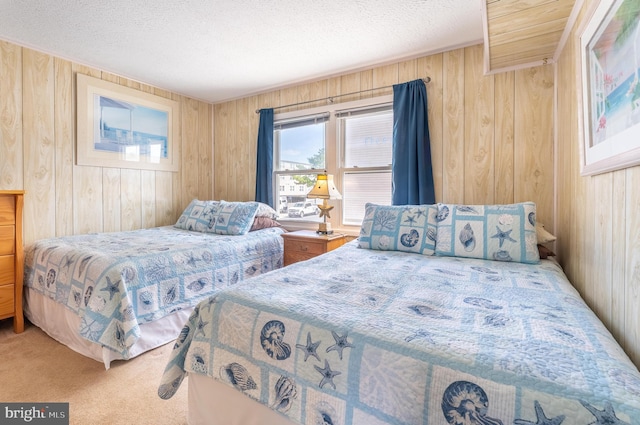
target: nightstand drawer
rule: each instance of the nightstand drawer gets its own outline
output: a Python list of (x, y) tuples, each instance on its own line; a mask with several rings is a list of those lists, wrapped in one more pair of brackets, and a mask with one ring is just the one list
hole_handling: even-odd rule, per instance
[(15, 250), (15, 225), (0, 225), (0, 255), (13, 254)]
[(289, 232), (282, 235), (284, 239), (284, 255), (283, 257), (285, 266), (301, 261), (307, 260), (323, 254), (345, 244), (345, 235), (341, 234), (335, 234), (325, 235), (309, 230), (299, 230), (297, 231)]
[(9, 224), (15, 224), (15, 201), (13, 197), (8, 197), (0, 196), (0, 225)]
[(5, 255), (0, 257), (0, 285), (15, 284), (14, 264), (14, 260), (15, 260), (13, 255)]
[(291, 239), (293, 240), (285, 240), (285, 251), (292, 251), (300, 253), (305, 253), (317, 255), (325, 252), (325, 242), (320, 242), (301, 240)]
[(15, 310), (14, 299), (14, 285), (12, 284), (10, 285), (4, 285), (0, 286), (0, 317), (8, 315), (13, 315)]

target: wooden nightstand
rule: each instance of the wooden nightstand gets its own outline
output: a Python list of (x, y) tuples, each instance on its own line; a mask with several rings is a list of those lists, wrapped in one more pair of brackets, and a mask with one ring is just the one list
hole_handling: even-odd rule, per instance
[(306, 230), (301, 230), (282, 234), (284, 241), (284, 266), (300, 261), (307, 260), (332, 250), (341, 246), (346, 242), (346, 238), (344, 234), (336, 233), (328, 235), (322, 235), (318, 234), (314, 231)]
[(0, 195), (0, 319), (14, 318), (13, 324), (14, 332), (21, 333), (24, 329), (24, 322), (22, 301), (23, 293), (23, 277), (24, 269), (22, 231), (23, 191), (13, 191), (1, 190)]

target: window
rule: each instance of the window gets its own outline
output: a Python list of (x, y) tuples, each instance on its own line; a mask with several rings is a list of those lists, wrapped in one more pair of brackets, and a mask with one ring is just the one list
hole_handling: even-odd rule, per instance
[(345, 226), (360, 226), (367, 202), (391, 205), (391, 168), (393, 123), (392, 96), (382, 97), (274, 115), (274, 188), (278, 188), (275, 196), (280, 206), (280, 219), (298, 222), (304, 228), (304, 222), (317, 222), (323, 220), (314, 214), (300, 214), (297, 207), (290, 212), (286, 206), (293, 207), (297, 202), (320, 204), (322, 200), (306, 199), (306, 195), (315, 183), (317, 174), (326, 172), (334, 176), (334, 182), (342, 195), (342, 200), (328, 200), (335, 207), (331, 212), (331, 221), (334, 228)]

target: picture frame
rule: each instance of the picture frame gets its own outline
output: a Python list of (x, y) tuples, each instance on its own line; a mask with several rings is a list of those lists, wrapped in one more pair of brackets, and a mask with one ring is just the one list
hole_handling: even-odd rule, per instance
[(76, 165), (138, 169), (175, 172), (179, 171), (179, 103), (173, 100), (82, 74), (77, 74), (76, 88), (77, 128)]
[(582, 80), (581, 105), (581, 172), (582, 176), (599, 174), (629, 167), (640, 164), (640, 3), (636, 0), (600, 0), (583, 26), (579, 39), (579, 43)]

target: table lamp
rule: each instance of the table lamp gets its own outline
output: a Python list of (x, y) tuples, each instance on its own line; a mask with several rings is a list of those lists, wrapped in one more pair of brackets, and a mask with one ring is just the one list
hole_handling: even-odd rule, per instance
[(333, 176), (328, 174), (318, 174), (316, 182), (310, 192), (307, 194), (307, 198), (323, 199), (323, 203), (317, 207), (320, 209), (319, 217), (324, 217), (324, 222), (320, 223), (317, 232), (319, 234), (332, 234), (334, 230), (331, 230), (331, 223), (327, 222), (327, 218), (330, 218), (329, 211), (335, 207), (329, 205), (327, 201), (329, 199), (342, 199), (342, 196), (336, 188), (333, 182)]

